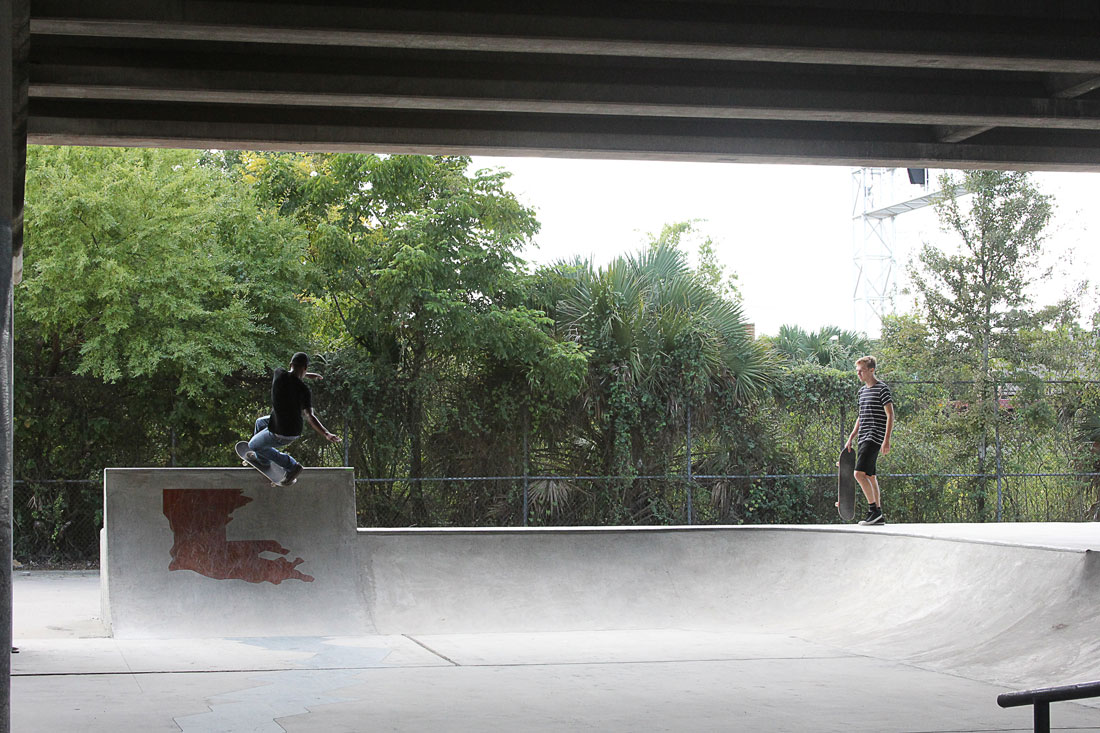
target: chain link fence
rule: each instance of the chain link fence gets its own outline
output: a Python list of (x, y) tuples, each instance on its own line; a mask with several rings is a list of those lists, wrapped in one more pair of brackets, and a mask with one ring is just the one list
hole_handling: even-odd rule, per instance
[[(744, 474), (706, 474), (707, 446), (693, 449), (687, 424), (683, 449), (669, 460), (666, 473), (654, 475), (572, 475), (539, 473), (538, 457), (529, 452), (516, 475), (430, 478), (417, 481), (389, 478), (357, 478), (359, 526), (594, 526), (651, 524), (708, 524), (778, 522), (839, 523), (836, 511), (836, 459), (855, 421), (855, 402), (822, 409), (773, 410), (787, 470)], [(969, 382), (891, 381), (897, 420), (890, 454), (880, 457), (878, 476), (890, 522), (1100, 521), (1100, 444), (1083, 438), (1077, 428), (1081, 410), (1100, 408), (1100, 383), (1093, 381), (1042, 381), (1023, 386), (1004, 382), (987, 385), (991, 393), (980, 404), (974, 401), (975, 383)]]
[(17, 565), (40, 566), (69, 569), (95, 567), (99, 560), (99, 531), (103, 524), (102, 495), (102, 481), (93, 479), (53, 479), (29, 481), (16, 479), (13, 483), (13, 556)]
[[(663, 472), (638, 475), (569, 475), (545, 471), (542, 452), (525, 439), (523, 455), (512, 475), (423, 478), (357, 477), (357, 519), (362, 527), (469, 527), (661, 525), (768, 523), (837, 523), (835, 460), (855, 420), (854, 401), (815, 409), (766, 407), (784, 465), (751, 474), (707, 473), (714, 445), (698, 437), (693, 445), (688, 409), (682, 446), (665, 457)], [(1100, 383), (1083, 381), (991, 384), (986, 399), (976, 400), (974, 383), (891, 382), (897, 419), (890, 453), (879, 458), (879, 479), (889, 522), (1092, 521), (1100, 520), (1100, 443), (1085, 438), (1078, 429), (1082, 411), (1100, 409)], [(98, 532), (102, 524), (101, 478), (14, 482), (15, 557), (24, 563), (87, 567), (98, 562)], [(349, 454), (304, 442), (296, 452), (307, 465), (344, 465)], [(176, 465), (175, 455), (168, 455), (162, 465)]]

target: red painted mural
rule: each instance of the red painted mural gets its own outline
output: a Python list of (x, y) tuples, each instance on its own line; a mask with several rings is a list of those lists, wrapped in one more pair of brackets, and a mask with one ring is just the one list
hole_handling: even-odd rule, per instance
[(270, 559), (259, 556), (264, 552), (285, 555), (290, 551), (274, 540), (227, 540), (226, 526), (232, 519), (232, 513), (253, 500), (238, 489), (168, 489), (163, 491), (163, 511), (168, 520), (174, 536), (169, 570), (190, 570), (214, 579), (239, 579), (254, 583), (267, 582), (278, 584), (290, 578), (312, 583), (314, 578), (295, 569), (305, 561), (299, 557), (291, 561), (285, 558)]

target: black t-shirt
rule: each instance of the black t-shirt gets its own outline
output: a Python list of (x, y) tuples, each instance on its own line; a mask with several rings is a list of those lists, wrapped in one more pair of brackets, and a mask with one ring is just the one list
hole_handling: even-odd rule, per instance
[(304, 430), (302, 410), (311, 408), (311, 392), (304, 382), (286, 369), (280, 368), (274, 372), (271, 392), (273, 408), (268, 430), (277, 435), (288, 437), (300, 436)]

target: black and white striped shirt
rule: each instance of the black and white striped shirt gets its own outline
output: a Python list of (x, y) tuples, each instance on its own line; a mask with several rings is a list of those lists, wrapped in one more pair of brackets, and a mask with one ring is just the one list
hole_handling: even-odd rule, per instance
[(887, 417), (885, 411), (885, 406), (892, 403), (892, 395), (889, 387), (883, 381), (879, 381), (869, 387), (865, 385), (861, 387), (858, 394), (859, 416), (859, 429), (858, 442), (862, 443), (870, 441), (881, 445), (885, 438)]

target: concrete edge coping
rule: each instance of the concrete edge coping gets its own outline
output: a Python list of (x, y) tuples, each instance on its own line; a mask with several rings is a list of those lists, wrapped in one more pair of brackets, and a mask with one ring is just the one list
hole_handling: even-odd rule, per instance
[[(104, 471), (125, 473), (134, 472), (208, 472), (243, 471), (256, 470), (240, 465), (239, 460), (236, 465), (212, 467), (106, 467)], [(304, 472), (337, 472), (344, 473), (353, 471), (354, 467), (306, 467)]]
[(848, 534), (867, 536), (879, 535), (896, 538), (907, 538), (1030, 549), (1064, 553), (1085, 554), (1100, 552), (1100, 524), (1098, 528), (1097, 548), (1093, 548), (1020, 539), (1015, 540), (945, 535), (920, 531), (917, 525), (900, 525), (893, 528), (820, 525), (647, 525), (614, 527), (598, 526), (552, 527), (486, 527), (404, 528), (356, 528), (359, 535), (391, 536), (398, 535), (507, 535), (530, 534), (580, 534), (651, 533), (669, 534), (687, 532), (802, 532)]

